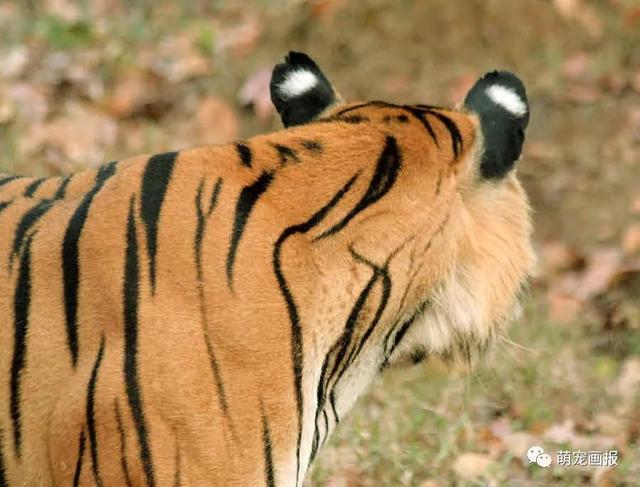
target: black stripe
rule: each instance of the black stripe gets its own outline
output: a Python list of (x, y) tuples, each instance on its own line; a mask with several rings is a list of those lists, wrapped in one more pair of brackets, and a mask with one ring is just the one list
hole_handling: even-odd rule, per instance
[(388, 360), (391, 356), (406, 334), (408, 330), (418, 317), (424, 313), (430, 302), (425, 301), (416, 309), (409, 319), (408, 319), (401, 324), (393, 338), (393, 345), (389, 348), (388, 344), (395, 329), (390, 330), (386, 337), (384, 342), (385, 364), (388, 363)]
[[(320, 378), (318, 383), (316, 412), (315, 419), (316, 429), (312, 446), (310, 461), (315, 457), (319, 444), (318, 420), (320, 412), (324, 410), (328, 393), (331, 389), (330, 385), (340, 366), (341, 361), (345, 358), (346, 353), (349, 347), (354, 330), (361, 312), (374, 286), (379, 278), (379, 274), (374, 270), (373, 274), (359, 295), (349, 314), (345, 327), (341, 335), (334, 343), (326, 355), (322, 365)], [(335, 403), (332, 404), (335, 421), (340, 422), (335, 407)]]
[(315, 238), (314, 241), (325, 238), (338, 232), (348, 225), (351, 220), (361, 212), (382, 198), (392, 187), (396, 180), (401, 168), (401, 154), (395, 138), (391, 136), (386, 136), (385, 145), (376, 165), (375, 171), (366, 192), (353, 209), (339, 222)]
[(416, 119), (422, 124), (425, 129), (429, 134), (437, 147), (439, 145), (434, 129), (426, 118), (425, 113), (423, 110), (416, 109), (415, 107), (407, 106), (403, 106), (403, 108), (409, 112)]
[(312, 229), (324, 219), (331, 209), (335, 207), (349, 190), (360, 174), (356, 174), (336, 193), (330, 201), (313, 215), (306, 222), (288, 227), (282, 233), (274, 245), (273, 258), (273, 266), (280, 290), (286, 303), (291, 325), (292, 332), (291, 339), (292, 359), (297, 410), (298, 434), (296, 452), (297, 459), (296, 486), (298, 484), (300, 465), (300, 446), (302, 431), (303, 399), (302, 390), (303, 358), (303, 342), (301, 326), (298, 310), (295, 301), (282, 271), (280, 259), (282, 247), (288, 238), (296, 234), (305, 233)]
[(272, 172), (265, 171), (261, 175), (255, 182), (250, 185), (243, 188), (241, 192), (236, 205), (233, 228), (230, 239), (230, 243), (226, 263), (226, 268), (227, 280), (229, 288), (233, 290), (233, 269), (239, 243), (251, 212), (254, 206), (260, 197), (268, 188), (274, 177)]
[(241, 161), (244, 166), (251, 168), (252, 166), (252, 153), (250, 147), (244, 143), (240, 142), (236, 142), (235, 146), (238, 153)]
[(28, 197), (33, 197), (38, 188), (46, 181), (46, 178), (38, 178), (31, 183), (26, 187), (24, 191), (23, 196)]
[(24, 242), (25, 238), (28, 234), (30, 229), (37, 223), (39, 219), (47, 213), (51, 208), (54, 203), (50, 200), (41, 200), (27, 211), (20, 220), (17, 226), (15, 234), (9, 262), (11, 266), (13, 261), (19, 254)]
[(321, 143), (315, 140), (304, 140), (300, 143), (303, 147), (311, 152), (318, 154), (321, 154), (323, 151), (323, 147)]
[(176, 442), (175, 468), (174, 483), (174, 487), (180, 487), (181, 483), (181, 474), (180, 455), (180, 451), (179, 446)]
[(6, 201), (0, 202), (0, 214), (3, 211), (13, 203), (13, 200), (9, 201)]
[(73, 486), (77, 487), (79, 484), (82, 468), (83, 459), (85, 447), (85, 434), (84, 429), (81, 432), (79, 441), (78, 454), (73, 481)]
[(26, 364), (27, 335), (31, 300), (31, 248), (33, 235), (29, 235), (21, 258), (20, 267), (14, 298), (14, 343), (10, 382), (10, 408), (13, 427), (14, 451), (19, 458), (21, 454), (22, 433), (21, 426), (21, 384), (22, 372)]
[(272, 455), (272, 444), (268, 421), (264, 411), (263, 405), (261, 402), (262, 433), (263, 449), (265, 465), (265, 476), (267, 487), (275, 487), (276, 483), (275, 477), (275, 473)]
[(150, 157), (145, 169), (142, 181), (141, 192), (141, 215), (145, 228), (147, 240), (147, 250), (150, 266), (151, 291), (155, 294), (156, 278), (156, 263), (157, 243), (158, 223), (162, 206), (170, 181), (178, 153), (176, 152), (168, 152)]
[(121, 467), (123, 471), (123, 474), (125, 481), (127, 487), (132, 487), (128, 466), (126, 458), (126, 437), (122, 422), (122, 421), (118, 399), (114, 399), (114, 406), (117, 425), (120, 441), (120, 447)]
[(200, 184), (198, 188), (195, 201), (197, 220), (195, 239), (195, 247), (197, 274), (200, 282), (202, 279), (202, 267), (201, 263), (202, 241), (204, 237), (206, 218), (208, 218), (216, 207), (218, 198), (222, 185), (222, 179), (218, 178), (212, 192), (209, 206), (205, 212), (202, 206), (202, 195), (204, 187), (204, 179)]
[(104, 353), (104, 337), (101, 338), (100, 346), (91, 374), (87, 389), (86, 410), (87, 425), (89, 434), (91, 458), (92, 462), (92, 469), (95, 483), (99, 486), (103, 486), (99, 470), (98, 457), (98, 450), (97, 437), (95, 423), (95, 396), (98, 373)]
[(273, 144), (273, 147), (277, 150), (280, 161), (280, 165), (283, 166), (287, 165), (291, 161), (296, 163), (301, 162), (297, 154), (294, 150), (289, 147), (279, 144)]
[(350, 249), (352, 255), (359, 261), (369, 266), (372, 270), (377, 279), (381, 281), (382, 287), (382, 295), (377, 309), (373, 319), (356, 346), (351, 351), (344, 364), (335, 382), (337, 385), (344, 373), (355, 361), (366, 343), (375, 329), (379, 322), (385, 309), (391, 294), (392, 282), (389, 273), (388, 268), (390, 261), (397, 253), (399, 249), (393, 252), (382, 267), (378, 266), (357, 253), (352, 249)]
[(65, 321), (67, 337), (67, 342), (71, 356), (72, 366), (76, 366), (79, 346), (78, 341), (77, 322), (78, 318), (77, 313), (79, 294), (80, 271), (79, 244), (80, 237), (89, 214), (89, 210), (96, 195), (102, 188), (108, 179), (116, 173), (116, 162), (114, 161), (101, 167), (96, 175), (94, 186), (83, 198), (70, 219), (65, 232), (62, 245), (62, 261)]
[(459, 130), (456, 124), (448, 117), (438, 112), (434, 111), (428, 111), (429, 114), (435, 116), (438, 120), (442, 122), (449, 132), (452, 142), (452, 150), (455, 157), (457, 158), (463, 145), (463, 140)]
[(225, 389), (213, 347), (208, 332), (208, 320), (206, 312), (203, 277), (202, 264), (202, 241), (204, 237), (206, 220), (211, 214), (216, 207), (222, 184), (221, 178), (218, 178), (213, 190), (209, 207), (206, 214), (202, 207), (202, 196), (204, 180), (200, 183), (196, 196), (195, 203), (197, 219), (195, 238), (196, 267), (197, 273), (200, 305), (200, 309), (203, 325), (203, 334), (209, 358), (214, 380), (217, 387), (220, 406), (232, 429), (235, 435), (235, 431), (231, 421)]
[(8, 484), (6, 478), (6, 468), (4, 456), (4, 429), (0, 427), (0, 487), (7, 487)]
[(124, 300), (125, 355), (124, 360), (124, 372), (127, 397), (137, 432), (140, 448), (140, 458), (145, 474), (148, 486), (153, 487), (155, 483), (153, 466), (146, 423), (143, 410), (143, 405), (139, 387), (137, 357), (138, 347), (138, 315), (139, 279), (138, 244), (134, 214), (134, 197), (132, 196), (130, 203), (130, 207), (127, 224), (125, 267), (124, 275), (125, 279), (123, 292)]
[(69, 175), (64, 178), (61, 183), (53, 197), (54, 200), (59, 200), (64, 198), (66, 194), (67, 187), (71, 180), (72, 176), (73, 175)]
[(1, 179), (0, 180), (0, 187), (5, 185), (13, 181), (18, 179), (22, 179), (22, 177), (20, 176), (8, 176)]

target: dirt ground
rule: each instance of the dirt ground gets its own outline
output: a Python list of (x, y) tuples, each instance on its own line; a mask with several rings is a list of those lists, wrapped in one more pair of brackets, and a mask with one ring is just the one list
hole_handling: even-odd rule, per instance
[[(640, 4), (635, 0), (414, 0), (318, 0), (234, 2), (138, 2), (134, 8), (118, 0), (49, 0), (22, 7), (7, 1), (0, 8), (0, 125), (0, 170), (28, 174), (56, 174), (143, 152), (157, 152), (206, 143), (218, 143), (280, 128), (265, 91), (269, 70), (289, 50), (307, 51), (320, 65), (347, 100), (371, 99), (453, 105), (480, 74), (495, 68), (513, 70), (526, 82), (532, 116), (524, 154), (518, 169), (533, 206), (539, 267), (526, 299), (524, 317), (511, 327), (510, 336), (471, 373), (452, 376), (438, 364), (384, 374), (317, 459), (306, 485), (349, 486), (405, 485), (427, 487), (450, 485), (640, 485), (640, 261)], [(617, 451), (617, 466), (585, 467), (558, 465), (556, 451)], [(526, 461), (525, 451), (537, 443), (554, 457), (548, 470)]]

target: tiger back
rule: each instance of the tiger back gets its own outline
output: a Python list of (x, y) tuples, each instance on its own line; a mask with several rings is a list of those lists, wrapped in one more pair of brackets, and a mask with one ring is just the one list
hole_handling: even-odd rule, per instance
[(204, 147), (119, 161), (65, 179), (0, 179), (0, 322), (0, 485), (103, 485), (152, 486), (179, 485), (298, 486), (320, 447), (380, 370), (432, 357), (467, 360), (472, 351), (486, 347), (512, 313), (532, 262), (528, 201), (514, 174), (530, 111), (521, 82), (508, 72), (489, 73), (473, 87), (460, 110), (376, 102), (344, 104), (317, 65), (304, 54), (292, 53), (273, 70), (272, 97), (287, 129), (224, 146)]

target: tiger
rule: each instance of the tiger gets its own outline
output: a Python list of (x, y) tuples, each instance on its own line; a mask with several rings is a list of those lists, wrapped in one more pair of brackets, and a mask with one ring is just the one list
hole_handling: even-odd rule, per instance
[(529, 120), (529, 106), (523, 81), (508, 71), (492, 71), (478, 79), (459, 106), (407, 105), (381, 101), (345, 102), (314, 60), (305, 54), (292, 51), (273, 69), (269, 92), (285, 129), (222, 145), (207, 146), (116, 161), (62, 178), (0, 177), (0, 463), (0, 486), (300, 486), (320, 448), (378, 374), (436, 357), (454, 363), (488, 347), (515, 313), (534, 261), (529, 201), (515, 174)]

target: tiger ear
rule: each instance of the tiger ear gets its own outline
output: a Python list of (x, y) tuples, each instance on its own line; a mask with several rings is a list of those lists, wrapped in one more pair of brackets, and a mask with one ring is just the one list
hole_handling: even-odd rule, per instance
[(276, 65), (272, 73), (270, 84), (271, 99), (282, 119), (284, 126), (288, 127), (308, 123), (316, 118), (329, 107), (338, 101), (339, 97), (331, 84), (314, 61), (305, 54), (291, 51), (285, 58), (285, 62)]
[(530, 118), (529, 106), (524, 85), (518, 77), (508, 71), (494, 71), (486, 74), (475, 84), (465, 98), (464, 105), (466, 109), (477, 114), (479, 118), (483, 137), (483, 152), (480, 164), (480, 170), (482, 177), (489, 179), (499, 179), (508, 173), (520, 157), (526, 129)]

